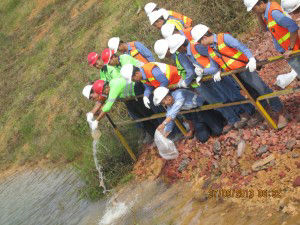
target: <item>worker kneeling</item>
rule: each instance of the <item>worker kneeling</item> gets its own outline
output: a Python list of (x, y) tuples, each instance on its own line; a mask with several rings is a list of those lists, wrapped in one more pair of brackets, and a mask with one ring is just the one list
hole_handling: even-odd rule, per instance
[[(167, 137), (171, 132), (174, 126), (174, 121), (178, 113), (182, 110), (190, 110), (199, 107), (203, 105), (204, 101), (200, 96), (193, 92), (185, 89), (178, 89), (172, 92), (170, 92), (168, 88), (164, 87), (159, 87), (154, 90), (154, 94), (153, 101), (155, 106), (161, 104), (167, 108), (166, 119), (159, 125), (157, 129)], [(195, 135), (198, 140), (204, 143), (208, 140), (211, 135), (218, 135), (222, 134), (223, 128), (222, 119), (213, 111), (201, 111), (201, 112), (186, 114), (185, 117), (189, 121), (190, 129), (190, 133)]]

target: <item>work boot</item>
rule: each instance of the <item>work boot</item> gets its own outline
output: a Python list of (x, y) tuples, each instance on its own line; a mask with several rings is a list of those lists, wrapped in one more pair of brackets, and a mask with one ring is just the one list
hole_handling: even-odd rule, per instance
[(282, 114), (280, 114), (278, 118), (278, 126), (277, 124), (278, 129), (281, 129), (285, 127), (288, 123), (287, 118)]

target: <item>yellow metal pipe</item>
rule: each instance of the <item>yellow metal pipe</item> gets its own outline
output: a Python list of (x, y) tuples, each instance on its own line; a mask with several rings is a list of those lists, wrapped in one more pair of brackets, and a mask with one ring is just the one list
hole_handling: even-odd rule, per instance
[(131, 156), (132, 160), (136, 161), (137, 160), (135, 155), (129, 145), (124, 137), (118, 129), (116, 125), (108, 114), (106, 114), (106, 116), (113, 128), (114, 132), (119, 139), (122, 144), (125, 148), (129, 154)]
[(246, 93), (250, 100), (253, 105), (261, 115), (265, 118), (269, 125), (275, 129), (277, 129), (278, 128), (274, 121), (273, 120), (267, 112), (260, 103), (259, 101), (255, 101), (248, 91), (241, 82), (236, 75), (237, 74), (232, 74), (232, 76), (236, 81), (244, 92)]

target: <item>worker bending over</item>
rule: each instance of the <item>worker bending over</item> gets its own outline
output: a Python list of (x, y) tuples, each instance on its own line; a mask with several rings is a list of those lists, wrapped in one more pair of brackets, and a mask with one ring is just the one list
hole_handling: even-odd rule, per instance
[(185, 27), (184, 28), (184, 23), (182, 20), (173, 18), (166, 19), (164, 18), (165, 10), (161, 9), (160, 10), (154, 11), (151, 14), (150, 12), (149, 18), (150, 24), (157, 28), (157, 29), (161, 30), (161, 29), (164, 24), (174, 24), (177, 29), (178, 30), (182, 31)]
[[(89, 85), (85, 86), (82, 93), (87, 98), (96, 101), (95, 107), (93, 108), (91, 112), (87, 113), (87, 120), (92, 130), (97, 129), (99, 121), (109, 112), (114, 104), (118, 98), (126, 98), (142, 94), (144, 89), (142, 85), (134, 83), (127, 84), (126, 80), (123, 78), (116, 78), (108, 82), (101, 80), (95, 81), (93, 85)], [(139, 116), (139, 118), (149, 117), (154, 113), (143, 106), (143, 102), (140, 100), (133, 100), (131, 101), (127, 101), (126, 104), (128, 110)], [(150, 136), (153, 137), (156, 127), (158, 124), (156, 120), (142, 122), (143, 127)], [(99, 101), (103, 95), (108, 97), (105, 103)], [(96, 118), (94, 121), (94, 116), (98, 114), (99, 114)]]
[[(242, 72), (237, 75), (238, 78), (248, 90), (251, 95), (255, 98), (261, 95), (269, 94), (273, 92), (265, 83), (260, 77), (256, 71), (256, 61), (251, 52), (246, 46), (229, 34), (220, 33), (218, 34), (214, 34), (210, 32), (208, 27), (204, 25), (196, 25), (191, 32), (194, 40), (200, 42), (204, 46), (208, 46), (208, 51), (210, 58), (218, 64), (221, 70), (226, 71), (230, 71), (245, 67), (248, 69)], [(279, 113), (278, 124), (279, 129), (287, 125), (287, 121), (283, 113), (283, 106), (279, 98), (275, 97), (270, 99), (269, 100), (271, 108), (275, 111)], [(267, 106), (267, 101), (263, 101), (264, 106)]]
[(100, 70), (100, 79), (108, 82), (114, 78), (116, 78), (121, 77), (119, 72), (117, 71), (115, 67), (108, 65), (104, 65), (104, 63), (101, 58), (97, 53), (93, 52), (92, 52), (88, 54), (88, 64), (93, 67), (99, 70)]
[(155, 60), (150, 50), (141, 43), (142, 42), (135, 41), (127, 43), (122, 41), (119, 37), (114, 37), (108, 40), (108, 47), (116, 53), (118, 51), (124, 54), (130, 55), (139, 61), (143, 63), (154, 62)]
[(121, 73), (122, 77), (126, 79), (128, 83), (135, 82), (140, 82), (144, 84), (145, 88), (143, 100), (146, 107), (150, 109), (150, 102), (149, 98), (153, 90), (158, 87), (163, 87), (176, 88), (181, 78), (178, 73), (177, 68), (173, 66), (161, 63), (149, 63), (139, 68), (131, 65), (127, 65), (121, 68)]
[[(157, 129), (162, 132), (167, 137), (171, 132), (174, 126), (174, 121), (176, 117), (181, 110), (190, 110), (194, 108), (197, 108), (203, 105), (204, 101), (200, 96), (191, 91), (184, 89), (178, 89), (172, 92), (170, 92), (168, 88), (164, 87), (159, 87), (154, 90), (154, 96), (153, 101), (155, 105), (161, 104), (167, 108), (166, 119), (159, 125)], [(203, 143), (207, 141), (211, 135), (215, 135), (214, 136), (222, 134), (223, 125), (222, 122), (222, 117), (218, 116), (218, 114), (215, 114), (213, 110), (200, 112), (187, 114), (184, 116), (193, 123), (189, 123), (190, 127), (190, 133), (194, 133), (197, 139)]]
[(144, 8), (146, 15), (147, 13), (148, 18), (149, 16), (153, 11), (162, 10), (164, 11), (164, 18), (167, 19), (178, 19), (183, 21), (185, 27), (191, 27), (192, 25), (192, 19), (179, 13), (170, 10), (160, 9), (158, 8), (156, 3), (150, 2), (151, 3), (147, 3)]
[[(247, 12), (252, 10), (255, 13), (262, 28), (271, 32), (273, 38), (273, 42), (275, 47), (277, 51), (283, 54), (286, 58), (289, 57), (292, 52), (300, 49), (300, 40), (298, 32), (299, 28), (296, 22), (292, 19), (285, 13), (280, 5), (276, 2), (270, 2), (266, 0), (244, 0), (244, 3), (247, 8)], [(292, 69), (297, 73), (297, 77), (300, 78), (300, 55), (287, 60)], [(294, 4), (295, 8), (299, 7), (299, 1), (298, 4)], [(288, 0), (290, 1), (291, 4), (292, 0)]]

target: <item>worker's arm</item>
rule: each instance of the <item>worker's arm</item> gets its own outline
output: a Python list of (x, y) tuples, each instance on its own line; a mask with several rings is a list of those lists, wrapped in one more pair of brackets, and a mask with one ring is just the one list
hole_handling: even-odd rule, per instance
[(150, 86), (146, 84), (144, 84), (145, 89), (144, 92), (144, 96), (148, 97), (149, 98), (154, 88), (155, 87)]
[(253, 56), (253, 55), (250, 50), (247, 46), (243, 44), (238, 40), (231, 35), (229, 34), (224, 34), (224, 41), (226, 45), (236, 49), (240, 51), (246, 55), (248, 59), (252, 58)]
[(160, 86), (164, 87), (168, 87), (169, 83), (169, 81), (165, 75), (159, 68), (160, 67), (155, 67), (152, 69), (152, 73), (155, 79), (159, 82), (160, 82)]
[(179, 90), (175, 92), (177, 93), (173, 95), (174, 101), (173, 105), (167, 109), (166, 118), (159, 126), (158, 129), (159, 130), (162, 132), (163, 132), (167, 124), (176, 119), (177, 114), (179, 113), (181, 109), (184, 104), (185, 100), (183, 93)]
[(149, 62), (155, 62), (155, 59), (151, 51), (140, 42), (135, 42), (135, 45), (140, 54), (144, 56)]
[(192, 82), (196, 75), (194, 70), (194, 66), (193, 65), (186, 55), (185, 53), (179, 53), (178, 55), (178, 59), (180, 63), (184, 69), (186, 73), (186, 76), (184, 81), (186, 86), (189, 86), (191, 82)]
[(95, 103), (95, 104), (94, 108), (89, 112), (93, 113), (93, 115), (97, 114), (97, 112), (101, 109), (102, 105), (102, 103), (98, 101)]

